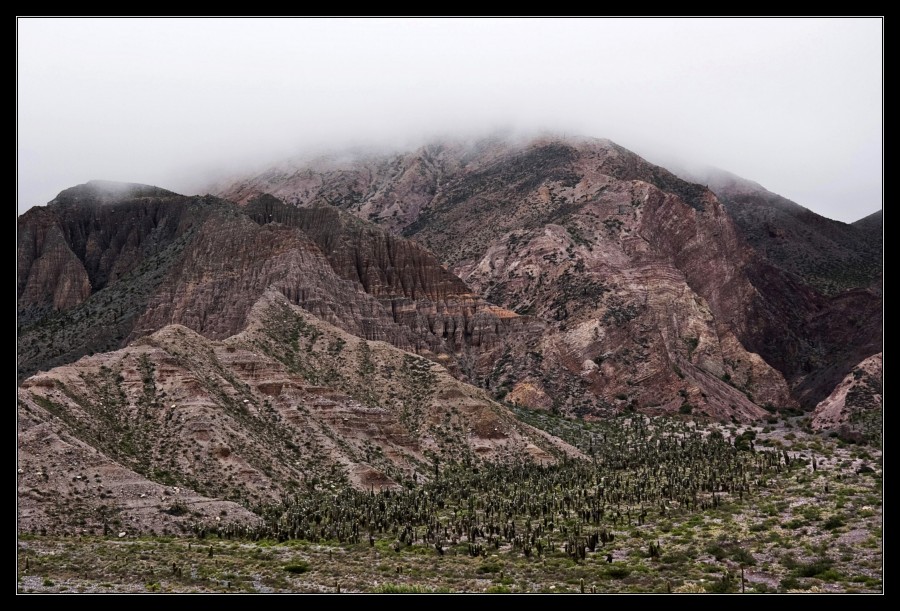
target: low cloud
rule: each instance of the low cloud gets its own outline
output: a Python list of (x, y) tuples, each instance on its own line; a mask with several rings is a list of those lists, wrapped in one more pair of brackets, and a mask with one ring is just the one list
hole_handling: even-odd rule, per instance
[(205, 181), (309, 151), (362, 145), (404, 149), (441, 136), (472, 137), (500, 129), (513, 133), (543, 130), (609, 138), (659, 163), (671, 159), (723, 167), (830, 217), (849, 221), (866, 215), (881, 206), (882, 24), (879, 19), (761, 20), (572, 19), (568, 20), (168, 20), (18, 19), (18, 209), (44, 204), (63, 188), (95, 178), (151, 183), (176, 190), (192, 190)]

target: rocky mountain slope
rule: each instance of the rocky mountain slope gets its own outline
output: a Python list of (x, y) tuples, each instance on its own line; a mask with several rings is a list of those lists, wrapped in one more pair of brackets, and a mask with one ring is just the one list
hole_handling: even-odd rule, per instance
[[(424, 243), (486, 300), (546, 323), (539, 348), (510, 353), (516, 367), (498, 371), (482, 383), (532, 405), (556, 403), (565, 410), (587, 415), (616, 407), (691, 409), (698, 405), (715, 417), (756, 417), (751, 404), (788, 407), (794, 400), (812, 409), (859, 360), (879, 349), (881, 338), (880, 292), (870, 289), (875, 257), (845, 236), (847, 225), (825, 223), (821, 239), (813, 239), (799, 220), (785, 226), (785, 250), (754, 242), (741, 213), (737, 189), (720, 198), (703, 186), (684, 181), (607, 140), (547, 138), (520, 145), (489, 139), (472, 145), (436, 144), (405, 154), (326, 158), (287, 164), (219, 188), (221, 196), (244, 203), (265, 192), (299, 208), (329, 204)], [(843, 257), (841, 277), (828, 296), (819, 290), (826, 278), (813, 272), (828, 270), (836, 257)], [(775, 226), (798, 215), (797, 206), (770, 194), (786, 213), (770, 215)], [(795, 241), (802, 253), (824, 251), (813, 263), (790, 266)]]
[[(505, 335), (529, 335), (536, 322), (485, 302), (424, 249), (330, 208), (299, 212), (276, 201), (261, 202), (242, 211), (225, 201), (210, 197), (185, 197), (158, 191), (155, 196), (104, 201), (106, 184), (89, 184), (71, 190), (82, 194), (79, 202), (62, 195), (48, 207), (31, 209), (19, 221), (19, 379), (35, 371), (70, 362), (85, 354), (121, 348), (134, 339), (156, 331), (169, 324), (182, 324), (210, 338), (223, 339), (243, 329), (251, 305), (273, 285), (293, 302), (363, 338), (379, 340), (435, 358), (463, 377), (494, 352), (499, 355)], [(58, 277), (80, 279), (74, 295)]]
[(41, 405), (47, 405), (44, 395), (20, 390), (17, 414), (17, 524), (19, 533), (132, 535), (142, 532), (173, 534), (184, 532), (197, 520), (213, 522), (218, 518), (253, 523), (258, 518), (238, 503), (203, 496), (183, 485), (172, 485), (173, 481), (155, 481), (126, 467), (79, 436), (80, 430), (69, 426)]
[(883, 354), (879, 353), (864, 360), (855, 367), (834, 390), (828, 397), (817, 405), (813, 413), (812, 425), (814, 429), (838, 432), (842, 437), (857, 441), (879, 439), (882, 433), (883, 387)]
[(876, 292), (880, 295), (883, 290), (883, 239), (884, 235), (883, 222), (883, 211), (879, 210), (851, 224), (857, 229), (862, 232), (862, 239), (869, 242), (870, 244), (874, 244), (881, 256), (881, 263), (877, 269), (877, 274), (873, 275), (872, 280), (868, 288)]
[[(791, 350), (763, 349), (764, 353), (773, 355), (769, 361), (796, 381), (794, 391), (807, 407), (838, 383), (856, 363), (882, 348), (883, 216), (880, 210), (850, 225), (825, 218), (752, 182), (721, 170), (709, 169), (703, 173), (694, 175), (697, 181), (707, 183), (722, 201), (741, 235), (766, 262), (786, 272), (824, 297), (808, 296), (803, 300), (792, 299), (799, 293), (764, 280), (755, 283), (773, 304), (779, 304), (784, 313), (800, 312), (795, 322), (799, 330)], [(796, 354), (802, 355), (803, 359), (793, 359)]]
[(510, 342), (521, 343), (540, 335), (544, 326), (532, 317), (521, 316), (487, 302), (450, 271), (430, 252), (413, 241), (394, 236), (375, 226), (329, 206), (302, 208), (287, 205), (272, 196), (265, 195), (252, 200), (244, 209), (253, 220), (262, 225), (274, 224), (297, 228), (314, 241), (339, 277), (376, 300), (382, 309), (382, 318), (389, 318), (402, 333), (379, 330), (378, 323), (370, 318), (355, 325), (343, 318), (336, 324), (362, 337), (385, 340), (398, 347), (433, 358), (446, 366), (463, 380), (475, 381)]
[(363, 340), (314, 317), (271, 288), (253, 305), (243, 332), (215, 342), (181, 325), (170, 325), (117, 351), (91, 356), (26, 379), (19, 388), (20, 523), (24, 528), (45, 527), (58, 512), (77, 510), (85, 528), (96, 530), (104, 520), (137, 521), (145, 527), (173, 527), (173, 517), (209, 518), (223, 511), (233, 519), (249, 515), (241, 508), (278, 500), (289, 491), (347, 482), (364, 489), (391, 487), (411, 478), (429, 478), (436, 463), (520, 455), (551, 463), (563, 453), (579, 455), (576, 449), (521, 422), (479, 390), (456, 380), (441, 366), (383, 343)]
[(864, 232), (866, 236), (876, 239), (883, 233), (883, 211), (879, 210), (851, 224), (858, 229)]
[(879, 277), (882, 267), (882, 215), (879, 211), (851, 225), (825, 218), (787, 199), (769, 191), (760, 185), (722, 170), (708, 169), (702, 172), (683, 173), (693, 181), (707, 185), (722, 201), (742, 235), (755, 250), (775, 265), (802, 278), (805, 283), (826, 295), (833, 295), (850, 289), (868, 287)]
[(34, 207), (18, 219), (18, 335), (19, 379), (39, 369), (70, 362), (85, 354), (117, 349), (123, 346), (157, 290), (176, 264), (183, 259), (185, 249), (210, 215), (223, 213), (228, 205), (214, 198), (190, 198), (151, 187), (94, 181), (65, 191), (46, 207)]

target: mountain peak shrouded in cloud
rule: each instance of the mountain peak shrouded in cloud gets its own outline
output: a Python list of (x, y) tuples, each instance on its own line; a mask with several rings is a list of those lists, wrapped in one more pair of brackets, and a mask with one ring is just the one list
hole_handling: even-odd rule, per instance
[(881, 201), (882, 101), (881, 19), (709, 20), (629, 19), (488, 19), (484, 20), (374, 19), (22, 19), (17, 20), (18, 210), (45, 203), (62, 189), (96, 176), (165, 186), (178, 191), (298, 153), (362, 144), (410, 149), (435, 136), (487, 133), (501, 125), (526, 132), (546, 128), (565, 133), (607, 137), (655, 162), (671, 157), (725, 167), (830, 218), (853, 221), (876, 209)]
[[(680, 273), (687, 274), (690, 287), (714, 302), (713, 309), (748, 308), (744, 319), (734, 311), (726, 315), (744, 345), (777, 367), (797, 389), (797, 399), (804, 402), (833, 386), (838, 367), (816, 376), (805, 375), (821, 350), (831, 354), (840, 349), (818, 325), (832, 316), (815, 314), (842, 307), (858, 311), (861, 343), (848, 342), (860, 350), (845, 357), (855, 365), (877, 342), (877, 296), (869, 292), (881, 276), (881, 242), (852, 225), (827, 219), (754, 183), (721, 171), (710, 174), (709, 187), (681, 178), (609, 140), (552, 135), (514, 141), (499, 138), (425, 146), (403, 153), (286, 162), (219, 186), (214, 193), (245, 206), (264, 193), (299, 209), (332, 206), (422, 243), (488, 299), (514, 312), (534, 314), (545, 320), (565, 321), (563, 327), (591, 322), (589, 313), (612, 320), (632, 320), (648, 303), (638, 296), (629, 306), (615, 300), (602, 307), (611, 294), (630, 293), (639, 284), (663, 291), (663, 279), (636, 280), (628, 271), (617, 286), (613, 269), (623, 258), (646, 264), (673, 256)], [(739, 268), (749, 283), (725, 287), (715, 277), (736, 278)], [(561, 263), (562, 274), (546, 274), (548, 262)], [(661, 205), (660, 192), (678, 200), (679, 206)], [(604, 383), (624, 378), (607, 369)], [(595, 278), (585, 271), (595, 265), (604, 271)], [(558, 396), (566, 391), (560, 386), (545, 396)], [(694, 222), (714, 225), (700, 232)], [(697, 247), (696, 260), (687, 252)], [(613, 308), (598, 315), (599, 307)], [(826, 342), (809, 352), (811, 345)]]
[(86, 183), (63, 190), (50, 202), (51, 204), (64, 203), (71, 203), (75, 204), (90, 201), (98, 203), (109, 203), (132, 198), (145, 197), (164, 197), (178, 195), (170, 191), (150, 185), (103, 180), (91, 180)]
[(443, 365), (455, 376), (530, 407), (601, 417), (629, 408), (655, 414), (676, 412), (684, 402), (713, 419), (752, 421), (765, 416), (764, 406), (813, 405), (827, 395), (851, 367), (879, 349), (880, 251), (860, 228), (824, 218), (734, 175), (714, 175), (709, 188), (683, 179), (607, 139), (546, 135), (512, 142), (505, 137), (428, 144), (408, 153), (367, 152), (319, 157), (295, 166), (289, 161), (215, 189), (210, 196), (184, 196), (142, 185), (93, 182), (65, 190), (54, 205), (27, 211), (18, 222), (20, 371), (23, 376), (95, 352), (118, 349), (169, 324), (183, 325), (211, 339), (222, 339), (240, 332), (254, 303), (270, 288), (308, 312), (365, 339), (384, 341)]

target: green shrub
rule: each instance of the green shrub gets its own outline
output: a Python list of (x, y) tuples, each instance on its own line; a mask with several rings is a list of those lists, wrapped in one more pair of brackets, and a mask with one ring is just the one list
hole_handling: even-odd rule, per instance
[(283, 567), (286, 572), (293, 574), (300, 574), (308, 572), (310, 569), (308, 562), (301, 560), (296, 560), (291, 563), (286, 565)]
[(730, 573), (726, 572), (720, 579), (715, 581), (709, 585), (705, 586), (707, 592), (714, 593), (727, 593), (736, 592), (738, 588), (738, 585)]
[(845, 520), (843, 516), (837, 514), (830, 517), (824, 522), (823, 527), (826, 530), (833, 530), (837, 528), (841, 527), (845, 525)]
[(808, 563), (798, 563), (794, 569), (794, 574), (798, 577), (817, 577), (829, 570), (834, 562), (831, 559), (823, 557), (812, 561)]
[(495, 585), (487, 588), (486, 593), (493, 594), (506, 594), (511, 593), (511, 589), (509, 587), (501, 585)]
[(607, 568), (606, 572), (609, 577), (619, 579), (627, 577), (632, 572), (627, 567), (621, 566), (611, 566)]

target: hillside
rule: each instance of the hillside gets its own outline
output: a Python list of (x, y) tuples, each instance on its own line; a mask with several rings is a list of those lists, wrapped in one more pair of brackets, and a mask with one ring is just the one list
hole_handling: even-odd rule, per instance
[[(823, 220), (823, 238), (817, 241), (796, 229), (798, 206), (773, 196), (775, 203), (789, 211), (772, 219), (777, 227), (784, 220), (787, 249), (766, 251), (743, 228), (744, 219), (732, 200), (681, 178), (606, 140), (546, 138), (520, 144), (492, 139), (467, 144), (439, 143), (403, 154), (365, 154), (297, 161), (218, 187), (221, 196), (244, 203), (265, 192), (299, 208), (332, 205), (422, 243), (488, 301), (546, 323), (540, 350), (528, 349), (542, 359), (538, 365), (513, 353), (518, 365), (499, 386), (533, 405), (553, 403), (551, 395), (565, 412), (600, 413), (613, 407), (591, 397), (618, 397), (640, 409), (649, 409), (684, 391), (689, 406), (705, 405), (710, 396), (721, 395), (708, 412), (720, 418), (736, 410), (754, 418), (724, 386), (733, 386), (759, 404), (789, 407), (794, 400), (809, 409), (826, 396), (847, 372), (881, 344), (880, 292), (871, 289), (876, 259), (862, 250), (880, 248), (880, 242), (845, 239), (846, 225)], [(823, 295), (815, 276), (785, 264), (794, 248), (818, 253), (815, 267), (831, 269), (835, 255), (857, 288)]]
[(826, 295), (832, 296), (849, 289), (869, 287), (879, 276), (882, 268), (882, 213), (877, 212), (851, 225), (825, 218), (787, 199), (769, 191), (758, 184), (718, 169), (709, 169), (703, 172), (694, 172), (689, 174), (693, 180), (707, 185), (720, 198), (742, 235), (754, 249), (776, 266), (800, 277), (805, 283)]
[[(170, 325), (117, 351), (88, 357), (26, 379), (19, 388), (20, 527), (47, 526), (48, 499), (57, 513), (75, 502), (83, 527), (97, 529), (103, 515), (128, 517), (132, 505), (148, 504), (161, 494), (159, 484), (184, 489), (168, 503), (179, 501), (189, 508), (204, 503), (194, 491), (211, 498), (231, 500), (247, 508), (280, 499), (289, 492), (337, 484), (380, 489), (431, 475), (433, 463), (469, 461), (519, 455), (551, 463), (564, 453), (579, 456), (579, 451), (526, 425), (479, 390), (453, 379), (443, 367), (380, 342), (367, 341), (343, 332), (290, 303), (278, 291), (270, 290), (252, 307), (246, 330), (222, 341), (211, 341), (181, 325)], [(67, 444), (47, 458), (42, 444), (36, 441), (48, 427)], [(97, 488), (80, 472), (112, 471)], [(133, 480), (115, 490), (107, 479), (121, 479), (127, 469)], [(211, 509), (228, 508), (232, 517), (245, 515), (233, 505), (212, 503)], [(105, 501), (110, 511), (92, 516), (87, 509)], [(62, 489), (73, 498), (48, 496), (50, 491)], [(101, 452), (101, 458), (84, 458), (88, 448)], [(133, 527), (160, 526), (151, 521)]]

